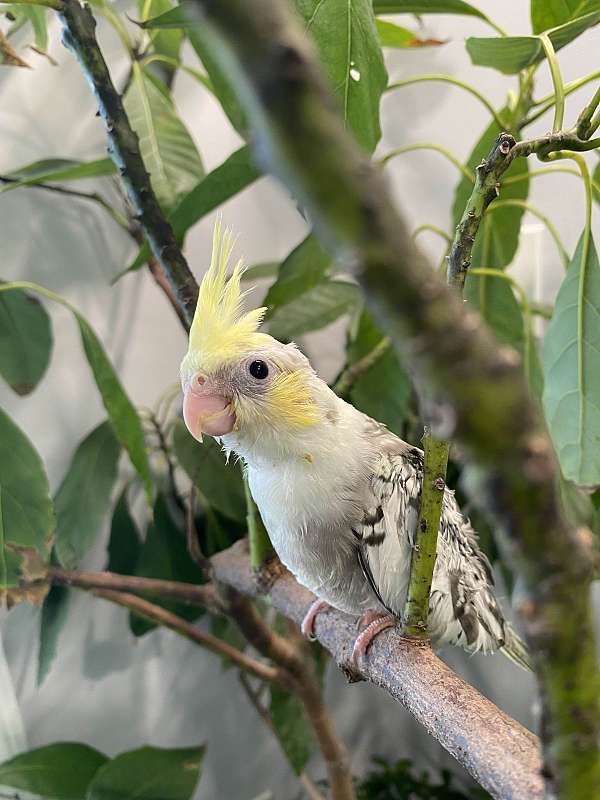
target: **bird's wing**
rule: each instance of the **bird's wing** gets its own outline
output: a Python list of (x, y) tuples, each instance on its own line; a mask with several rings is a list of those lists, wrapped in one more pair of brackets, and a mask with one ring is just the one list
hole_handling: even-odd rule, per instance
[[(368, 498), (362, 518), (353, 528), (357, 541), (359, 563), (367, 579), (383, 606), (400, 618), (405, 604), (419, 510), (423, 464), (423, 452), (396, 439), (397, 445), (382, 453), (371, 476)], [(491, 651), (503, 646), (506, 638), (506, 624), (494, 594), (492, 573), (488, 559), (479, 547), (476, 536), (469, 523), (462, 515), (451, 491), (446, 490), (438, 539), (437, 558), (430, 600), (429, 630), (435, 639), (460, 645), (470, 650)]]

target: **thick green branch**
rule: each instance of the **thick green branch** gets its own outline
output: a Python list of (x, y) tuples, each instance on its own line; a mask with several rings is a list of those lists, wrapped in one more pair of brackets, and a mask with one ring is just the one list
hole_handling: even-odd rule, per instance
[(404, 612), (404, 634), (416, 638), (425, 638), (427, 634), (427, 624), (429, 609), (429, 600), (435, 563), (439, 528), (445, 488), (445, 481), (449, 450), (449, 442), (431, 436), (430, 430), (426, 429), (423, 439), (424, 443), (424, 463), (419, 513), (411, 563), (411, 568), (408, 594)]
[(380, 171), (373, 167), (348, 134), (317, 67), (314, 52), (286, 6), (274, 0), (231, 0), (227, 4), (196, 0), (194, 4), (213, 41), (212, 52), (233, 79), (252, 124), (257, 151), (263, 163), (283, 179), (309, 211), (324, 241), (355, 257), (370, 308), (422, 378), (447, 397), (457, 436), (482, 466), (484, 499), (506, 536), (507, 550), (523, 579), (525, 599), (520, 610), (540, 681), (544, 714), (545, 777), (558, 797), (600, 800), (600, 677), (596, 660), (590, 598), (591, 559), (578, 534), (563, 520), (556, 488), (556, 465), (552, 448), (536, 405), (531, 401), (518, 357), (506, 347), (500, 347), (476, 315), (466, 313), (461, 300), (435, 275), (412, 240), (401, 217), (396, 212)]
[(197, 297), (198, 287), (174, 236), (172, 229), (159, 205), (141, 156), (138, 138), (132, 129), (124, 109), (122, 101), (112, 82), (108, 68), (99, 47), (95, 34), (96, 22), (88, 6), (83, 6), (76, 0), (61, 0), (59, 14), (64, 28), (63, 43), (76, 57), (97, 98), (99, 111), (106, 125), (110, 146), (109, 151), (120, 172), (127, 189), (130, 200), (154, 254), (160, 264), (185, 315), (188, 327), (192, 320)]

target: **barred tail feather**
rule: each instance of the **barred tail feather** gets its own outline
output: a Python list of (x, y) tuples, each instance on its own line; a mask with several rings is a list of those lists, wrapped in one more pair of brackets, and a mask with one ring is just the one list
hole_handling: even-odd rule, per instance
[(505, 643), (501, 649), (501, 652), (514, 663), (526, 670), (532, 671), (533, 668), (529, 652), (524, 642), (512, 628), (507, 625), (505, 631)]

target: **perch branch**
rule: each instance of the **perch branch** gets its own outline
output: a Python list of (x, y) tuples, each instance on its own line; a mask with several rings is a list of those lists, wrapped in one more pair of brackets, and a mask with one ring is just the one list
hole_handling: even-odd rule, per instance
[(203, 631), (187, 621), (167, 610), (133, 594), (109, 589), (96, 589), (92, 591), (96, 596), (127, 608), (137, 615), (171, 630), (221, 657), (227, 658), (239, 668), (265, 681), (287, 685), (280, 670), (276, 668), (258, 661), (218, 638), (207, 632)]
[[(464, 311), (463, 304), (429, 267), (395, 209), (382, 176), (348, 134), (316, 64), (316, 58), (305, 35), (285, 4), (269, 0), (231, 0), (226, 4), (197, 0), (191, 5), (212, 36), (212, 52), (237, 84), (251, 123), (258, 157), (293, 190), (298, 201), (307, 208), (326, 242), (354, 255), (369, 307), (421, 376), (450, 400), (456, 435), (483, 469), (483, 497), (504, 534), (505, 549), (523, 579), (524, 597), (520, 611), (540, 682), (544, 722), (544, 771), (549, 790), (561, 797), (584, 796), (590, 800), (600, 799), (600, 677), (596, 660), (590, 598), (591, 559), (582, 537), (563, 519), (556, 484), (555, 456), (536, 404), (531, 401), (517, 354), (499, 345), (476, 315)], [(503, 136), (498, 147), (502, 152), (513, 144)]]
[(96, 22), (88, 6), (80, 4), (79, 0), (60, 0), (59, 15), (63, 25), (63, 42), (77, 59), (97, 98), (100, 113), (105, 123), (110, 144), (109, 150), (126, 186), (130, 200), (135, 209), (137, 218), (180, 306), (184, 310), (187, 326), (191, 324), (195, 308), (198, 289), (196, 282), (179, 247), (169, 224), (159, 205), (143, 162), (137, 136), (132, 129), (124, 109), (120, 95), (115, 88), (95, 35)]
[[(542, 800), (543, 784), (540, 774), (541, 763), (537, 738), (462, 680), (437, 658), (426, 643), (410, 641), (393, 631), (378, 636), (372, 644), (360, 676), (382, 688), (412, 713), (431, 735), (469, 771), (472, 776), (498, 800)], [(241, 541), (212, 558), (216, 580), (249, 596), (257, 597), (263, 595), (263, 588), (250, 566), (246, 542)], [(352, 662), (352, 650), (356, 635), (356, 622), (353, 617), (331, 610), (317, 616), (315, 631), (317, 637), (345, 671)], [(268, 589), (268, 596), (274, 607), (299, 625), (315, 596), (299, 584), (289, 573), (284, 573)]]

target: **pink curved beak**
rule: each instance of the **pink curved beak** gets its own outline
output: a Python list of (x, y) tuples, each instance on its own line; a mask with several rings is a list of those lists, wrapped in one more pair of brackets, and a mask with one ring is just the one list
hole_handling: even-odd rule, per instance
[(203, 433), (216, 437), (226, 435), (234, 430), (236, 419), (229, 399), (219, 394), (207, 392), (197, 392), (187, 387), (184, 391), (183, 415), (186, 426), (193, 437), (201, 442)]

